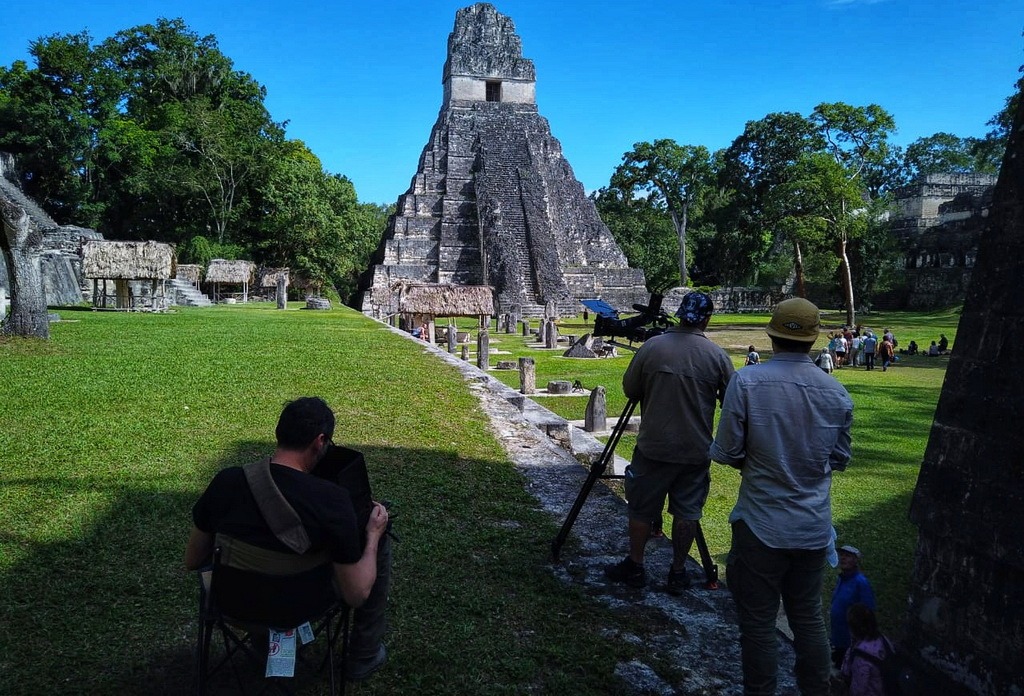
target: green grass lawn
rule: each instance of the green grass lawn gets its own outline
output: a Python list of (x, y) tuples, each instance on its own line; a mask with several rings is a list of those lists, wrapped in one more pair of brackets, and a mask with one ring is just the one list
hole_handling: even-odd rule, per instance
[[(365, 451), (378, 497), (393, 500), (402, 542), (396, 549), (390, 666), (355, 693), (612, 693), (615, 662), (630, 659), (643, 648), (603, 637), (609, 611), (559, 582), (546, 569), (549, 542), (561, 521), (544, 516), (488, 431), (485, 418), (457, 371), (353, 311), (278, 311), (269, 305), (186, 309), (170, 315), (64, 311), (48, 342), (0, 340), (0, 609), (4, 628), (0, 648), (0, 693), (183, 693), (190, 685), (195, 624), (195, 584), (180, 562), (193, 503), (217, 469), (255, 459), (271, 449), (276, 419), (284, 400), (307, 394), (323, 395), (339, 414), (336, 441)], [(887, 372), (838, 371), (855, 400), (854, 463), (834, 484), (836, 521), (842, 539), (865, 550), (865, 568), (880, 594), (883, 624), (897, 626), (905, 598), (915, 535), (905, 516), (944, 372), (945, 359), (918, 358)], [(520, 336), (494, 335), (493, 349), (537, 357), (538, 384), (555, 377), (608, 386), (610, 415), (625, 403), (618, 383), (629, 359), (570, 360), (526, 346)], [(728, 545), (726, 517), (735, 495), (736, 472), (718, 466), (704, 524), (713, 552), (721, 558)], [(904, 344), (915, 335), (954, 337), (956, 314), (884, 316)], [(725, 316), (714, 319), (724, 345), (755, 343), (764, 348), (763, 317)], [(585, 398), (542, 401), (567, 417), (582, 418)], [(493, 373), (517, 385), (515, 373)]]
[(485, 418), (457, 372), (354, 311), (286, 311), (251, 306), (184, 310), (173, 315), (65, 312), (47, 344), (17, 340), (0, 342), (0, 545), (0, 601), (4, 631), (0, 646), (0, 693), (186, 693), (190, 685), (195, 624), (195, 579), (183, 570), (181, 559), (193, 502), (219, 467), (246, 462), (272, 449), (274, 426), (284, 400), (305, 394), (322, 394), (339, 414), (335, 440), (365, 451), (378, 497), (393, 500), (401, 542), (396, 548), (390, 666), (359, 691), (369, 693), (556, 693), (579, 688), (599, 694), (611, 682), (616, 661), (631, 657), (637, 648), (602, 638), (603, 609), (560, 584), (544, 567), (556, 524), (541, 513), (488, 431)]

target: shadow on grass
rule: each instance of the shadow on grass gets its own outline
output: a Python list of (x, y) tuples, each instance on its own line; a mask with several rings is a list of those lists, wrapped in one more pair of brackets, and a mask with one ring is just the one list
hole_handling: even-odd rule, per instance
[[(839, 545), (852, 544), (862, 552), (862, 570), (871, 583), (877, 600), (877, 611), (883, 632), (894, 637), (900, 636), (907, 609), (906, 599), (909, 595), (910, 580), (917, 540), (916, 528), (909, 522), (908, 516), (912, 491), (877, 498), (873, 505), (856, 510), (853, 514), (847, 514), (835, 523)], [(832, 589), (835, 585), (835, 577), (827, 574), (825, 586), (826, 594), (826, 612)]]
[[(630, 647), (610, 642), (591, 627), (599, 610), (562, 584), (546, 569), (554, 526), (524, 489), (520, 476), (504, 462), (460, 458), (457, 452), (352, 445), (365, 453), (377, 497), (392, 500), (400, 542), (395, 548), (389, 667), (373, 678), (374, 693), (460, 693), (470, 683), (475, 693), (564, 692), (611, 693), (616, 661), (631, 657)], [(0, 692), (10, 694), (75, 693), (182, 694), (192, 689), (198, 596), (194, 576), (183, 569), (181, 560), (190, 525), (190, 507), (218, 468), (249, 462), (255, 452), (268, 452), (268, 443), (242, 442), (195, 472), (186, 492), (157, 481), (95, 477), (12, 481), (4, 484), (45, 488), (47, 495), (92, 492), (107, 495), (106, 510), (79, 538), (56, 541), (3, 539), (4, 546), (30, 545), (27, 555), (0, 575), (5, 635), (0, 656)]]

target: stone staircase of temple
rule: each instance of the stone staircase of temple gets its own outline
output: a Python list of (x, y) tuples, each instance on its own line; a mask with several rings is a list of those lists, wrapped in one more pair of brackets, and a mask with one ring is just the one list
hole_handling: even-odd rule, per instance
[(195, 288), (189, 281), (178, 278), (174, 278), (169, 280), (168, 289), (168, 294), (172, 296), (172, 304), (187, 306), (207, 307), (212, 305), (211, 300), (204, 294)]

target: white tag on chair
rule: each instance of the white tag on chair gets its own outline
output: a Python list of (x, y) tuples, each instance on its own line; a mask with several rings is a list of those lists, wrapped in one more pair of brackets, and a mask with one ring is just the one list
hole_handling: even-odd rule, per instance
[(309, 644), (315, 640), (315, 636), (313, 631), (309, 622), (306, 622), (297, 628), (299, 639), (303, 645)]
[(296, 630), (283, 631), (269, 630), (269, 637), (268, 656), (265, 677), (293, 677), (296, 654)]

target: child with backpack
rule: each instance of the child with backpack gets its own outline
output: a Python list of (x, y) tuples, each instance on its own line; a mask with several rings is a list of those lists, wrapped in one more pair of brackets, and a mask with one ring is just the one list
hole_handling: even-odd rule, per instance
[(847, 617), (852, 643), (843, 660), (841, 672), (844, 681), (848, 686), (848, 696), (897, 696), (899, 687), (896, 665), (895, 651), (890, 641), (880, 633), (874, 612), (864, 604), (856, 603), (848, 610)]

